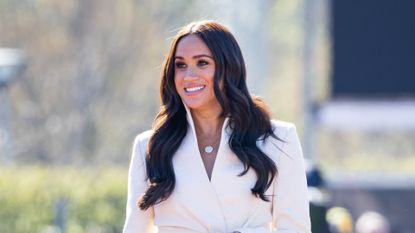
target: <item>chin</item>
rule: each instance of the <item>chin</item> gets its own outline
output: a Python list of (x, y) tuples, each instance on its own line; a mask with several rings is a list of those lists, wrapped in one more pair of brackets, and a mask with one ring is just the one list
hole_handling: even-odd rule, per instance
[(184, 102), (188, 108), (193, 110), (201, 108), (203, 105), (204, 104), (191, 102), (184, 101)]

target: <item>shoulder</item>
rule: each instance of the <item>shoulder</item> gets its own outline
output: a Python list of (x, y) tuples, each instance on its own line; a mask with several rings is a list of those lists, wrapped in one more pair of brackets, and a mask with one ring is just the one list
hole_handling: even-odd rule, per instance
[(274, 134), (280, 139), (284, 141), (286, 141), (290, 135), (291, 134), (294, 132), (296, 132), (296, 127), (294, 123), (284, 121), (276, 120), (271, 120), (271, 124)]
[(136, 136), (134, 140), (134, 146), (138, 144), (144, 145), (142, 144), (147, 144), (149, 140), (153, 133), (153, 130), (148, 130), (146, 131), (145, 131), (137, 135)]
[(153, 133), (153, 130), (147, 130), (135, 136), (132, 149), (132, 158), (136, 160), (144, 161), (144, 159), (146, 152), (148, 142), (150, 138)]
[(296, 125), (290, 122), (276, 120), (271, 120), (271, 124), (273, 131), (277, 138), (270, 136), (264, 141), (259, 144), (262, 150), (272, 159), (278, 164), (282, 157), (287, 157), (296, 156), (297, 152), (293, 152), (292, 149), (294, 147), (300, 147), (299, 142), (296, 130)]

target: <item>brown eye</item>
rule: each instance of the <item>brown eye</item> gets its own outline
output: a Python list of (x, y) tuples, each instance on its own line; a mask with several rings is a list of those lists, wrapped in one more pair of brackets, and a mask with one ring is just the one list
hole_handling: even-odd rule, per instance
[(207, 61), (203, 60), (199, 60), (198, 63), (199, 66), (205, 66), (209, 64)]
[(181, 68), (185, 68), (186, 66), (186, 64), (182, 62), (176, 62), (175, 65), (175, 67), (180, 69)]

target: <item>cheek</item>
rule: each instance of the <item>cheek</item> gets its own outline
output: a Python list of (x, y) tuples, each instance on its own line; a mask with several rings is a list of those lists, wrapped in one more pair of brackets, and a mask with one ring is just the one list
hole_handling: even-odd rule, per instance
[(208, 70), (204, 72), (204, 76), (207, 77), (208, 81), (213, 84), (214, 82), (214, 78), (215, 70), (213, 69), (209, 70)]
[(213, 83), (215, 80), (215, 72), (213, 69), (212, 71), (208, 71), (210, 72), (206, 74), (206, 77), (209, 77), (209, 81)]
[(174, 83), (177, 91), (181, 90), (180, 89), (181, 84), (182, 85), (181, 79), (176, 75), (174, 77)]

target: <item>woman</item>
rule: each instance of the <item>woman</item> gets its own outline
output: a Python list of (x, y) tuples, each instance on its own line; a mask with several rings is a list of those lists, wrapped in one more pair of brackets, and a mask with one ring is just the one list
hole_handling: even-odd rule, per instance
[(152, 130), (140, 134), (135, 139), (129, 173), (127, 212), (124, 233), (151, 233), (156, 225), (159, 233), (179, 233), (202, 232), (229, 233), (233, 232), (252, 233), (276, 232), (281, 233), (310, 232), (310, 226), (306, 182), (301, 147), (293, 124), (271, 120), (263, 104), (259, 99), (251, 97), (247, 89), (245, 66), (240, 48), (231, 33), (223, 26), (213, 21), (202, 21), (189, 24), (179, 31), (174, 38), (164, 63), (161, 84), (162, 109), (157, 116)]

